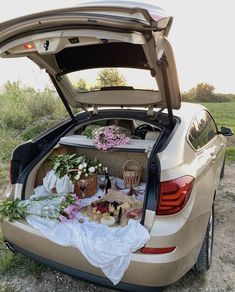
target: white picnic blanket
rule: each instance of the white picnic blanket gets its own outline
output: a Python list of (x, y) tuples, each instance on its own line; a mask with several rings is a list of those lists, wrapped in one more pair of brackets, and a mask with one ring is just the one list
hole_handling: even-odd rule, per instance
[(122, 278), (130, 263), (132, 253), (142, 247), (149, 240), (150, 236), (148, 230), (137, 221), (130, 219), (127, 226), (123, 227), (113, 227), (111, 228), (103, 224), (85, 221), (81, 224), (76, 219), (58, 223), (57, 221), (45, 219), (35, 215), (31, 215), (26, 218), (29, 224), (30, 224), (37, 229), (50, 240), (58, 244), (65, 246), (72, 246), (78, 248), (85, 258), (94, 266), (101, 268), (107, 278), (111, 280), (115, 286)]
[[(72, 246), (78, 248), (85, 258), (94, 266), (101, 268), (107, 278), (115, 285), (121, 280), (131, 261), (132, 252), (137, 250), (146, 244), (150, 237), (148, 230), (137, 221), (130, 219), (125, 227), (109, 227), (103, 224), (88, 221), (87, 218), (78, 212), (75, 220), (68, 220), (62, 223), (55, 220), (48, 220), (36, 215), (31, 215), (26, 217), (27, 222), (41, 232), (45, 236), (52, 241), (63, 246)], [(90, 198), (81, 199), (81, 207), (88, 205), (104, 196), (101, 190), (97, 190), (96, 194)], [(42, 185), (35, 189), (35, 196), (45, 195), (45, 189)], [(141, 192), (145, 188), (145, 184), (141, 184), (140, 189), (140, 195), (136, 196), (136, 198), (142, 201), (144, 196)], [(124, 186), (123, 180), (118, 179), (118, 186)], [(82, 223), (78, 223), (81, 218), (85, 221)], [(130, 190), (122, 190), (125, 194)]]

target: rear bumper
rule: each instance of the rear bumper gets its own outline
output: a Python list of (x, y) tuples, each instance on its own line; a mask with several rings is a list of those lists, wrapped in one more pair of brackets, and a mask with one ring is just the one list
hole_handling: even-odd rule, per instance
[[(2, 227), (4, 238), (7, 241), (18, 251), (38, 261), (60, 270), (65, 273), (78, 277), (86, 281), (94, 282), (98, 284), (129, 291), (147, 291), (147, 288), (151, 290), (156, 287), (160, 287), (169, 285), (181, 278), (187, 271), (191, 269), (197, 257), (201, 244), (200, 239), (193, 245), (179, 247), (176, 243), (177, 248), (176, 251), (162, 255), (157, 255), (145, 254), (138, 252), (132, 254), (132, 259), (130, 264), (122, 279), (122, 282), (115, 286), (108, 280), (100, 269), (91, 265), (80, 252), (79, 250), (73, 247), (67, 247), (59, 245), (49, 240), (38, 231), (31, 226), (24, 220), (16, 221), (12, 223), (4, 219)], [(176, 233), (166, 238), (166, 242), (170, 243), (170, 237), (174, 238), (178, 237), (178, 244), (187, 233), (188, 228), (193, 227), (198, 220), (194, 219), (186, 223), (184, 227)], [(159, 243), (164, 238), (159, 238)], [(187, 250), (185, 254), (182, 251)]]
[(107, 278), (99, 276), (78, 270), (61, 264), (32, 253), (8, 241), (7, 242), (13, 247), (15, 251), (33, 259), (38, 262), (44, 264), (64, 273), (78, 278), (87, 282), (91, 282), (114, 289), (119, 289), (125, 291), (129, 291), (144, 292), (142, 291), (151, 292), (161, 292), (163, 287), (149, 287), (132, 284), (121, 282), (117, 285), (114, 286)]

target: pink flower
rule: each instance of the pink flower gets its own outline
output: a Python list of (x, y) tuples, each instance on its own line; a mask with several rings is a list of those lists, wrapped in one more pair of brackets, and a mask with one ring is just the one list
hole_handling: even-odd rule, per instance
[(103, 143), (102, 149), (105, 151), (108, 149), (106, 145), (104, 144)]
[(68, 216), (69, 219), (73, 220), (75, 217), (75, 213), (70, 213)]
[(124, 136), (126, 135), (124, 134), (120, 134), (118, 133), (118, 129), (117, 127), (113, 125), (114, 126), (109, 126), (105, 127), (98, 133), (97, 134), (94, 140), (94, 145), (100, 150), (101, 150), (105, 151), (109, 149), (113, 146), (116, 145), (125, 144), (130, 140)]
[(69, 214), (73, 211), (73, 205), (71, 205), (67, 207), (64, 209), (64, 213), (65, 211), (68, 215)]
[(113, 133), (108, 133), (107, 137), (108, 135), (108, 139), (113, 139), (113, 135), (114, 137)]
[(65, 222), (67, 219), (65, 216), (61, 215), (59, 215), (59, 219), (61, 222)]

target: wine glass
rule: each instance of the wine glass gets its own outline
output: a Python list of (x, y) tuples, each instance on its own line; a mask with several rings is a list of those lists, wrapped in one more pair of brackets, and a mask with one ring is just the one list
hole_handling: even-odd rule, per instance
[(79, 190), (80, 188), (82, 198), (85, 198), (85, 191), (87, 187), (87, 181), (82, 179), (78, 181), (79, 185)]

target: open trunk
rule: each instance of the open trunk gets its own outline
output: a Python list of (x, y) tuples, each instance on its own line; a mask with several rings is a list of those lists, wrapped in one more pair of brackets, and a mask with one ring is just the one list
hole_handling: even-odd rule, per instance
[[(148, 181), (148, 175), (154, 175), (157, 182), (157, 172), (148, 174), (148, 168), (151, 163), (149, 165), (149, 154), (148, 149), (152, 149), (156, 141), (150, 140), (139, 140), (131, 139), (127, 145), (121, 145), (112, 149), (112, 150), (106, 152), (96, 149), (90, 139), (88, 139), (84, 136), (78, 135), (70, 135), (61, 138), (58, 144), (30, 171), (25, 188), (25, 199), (28, 199), (34, 192), (36, 188), (43, 185), (43, 180), (46, 176), (48, 172), (53, 168), (49, 161), (51, 157), (60, 154), (73, 154), (84, 155), (91, 160), (98, 159), (102, 164), (102, 165), (107, 167), (108, 169), (112, 184), (112, 190), (118, 191), (120, 195), (125, 188), (124, 195), (129, 187), (125, 187), (123, 176), (123, 166), (128, 161), (134, 161), (139, 163), (142, 169), (140, 181), (142, 187), (133, 188), (136, 193), (133, 194), (133, 197), (137, 198), (140, 190), (141, 198), (141, 205), (143, 208), (144, 201), (143, 199), (145, 194), (147, 181)], [(154, 196), (156, 199), (156, 189), (154, 192)], [(118, 178), (120, 183), (115, 183)], [(96, 196), (99, 191), (99, 188), (97, 188)]]
[[(142, 170), (141, 181), (146, 183), (147, 177), (147, 169), (148, 159), (146, 153), (139, 153), (127, 151), (126, 152), (124, 148), (120, 151), (110, 151), (109, 153), (105, 153), (97, 149), (87, 148), (82, 148), (74, 146), (64, 145), (60, 145), (54, 149), (50, 155), (51, 156), (58, 154), (70, 154), (77, 153), (81, 155), (84, 155), (93, 161), (96, 157), (104, 165), (108, 167), (110, 176), (117, 176), (122, 177), (123, 166), (126, 161), (131, 160), (135, 160), (139, 162), (142, 166)], [(43, 179), (48, 171), (51, 167), (47, 161), (44, 161), (39, 168), (37, 172), (34, 184), (34, 188), (35, 187), (42, 185)], [(30, 193), (31, 186), (28, 185), (27, 189), (27, 193)]]
[[(172, 130), (168, 123), (168, 118), (166, 114), (161, 114), (161, 121), (165, 126), (152, 122), (153, 130), (144, 132), (145, 139), (130, 138), (129, 142), (125, 145), (121, 145), (115, 146), (106, 152), (98, 150), (93, 144), (93, 140), (81, 135), (82, 130), (86, 128), (87, 124), (84, 124), (75, 126), (74, 124), (67, 128), (64, 132), (60, 128), (60, 135), (54, 130), (42, 136), (35, 140), (22, 145), (14, 152), (12, 162), (12, 173), (20, 172), (16, 184), (22, 192), (17, 192), (19, 199), (28, 199), (34, 193), (34, 189), (43, 184), (43, 179), (53, 166), (49, 163), (49, 158), (58, 154), (72, 154), (76, 153), (80, 155), (84, 155), (91, 160), (98, 159), (103, 165), (108, 167), (110, 177), (117, 177), (123, 180), (123, 166), (126, 161), (132, 160), (136, 161), (141, 165), (142, 169), (140, 181), (144, 184), (144, 190), (142, 198), (143, 205), (142, 222), (146, 227), (150, 228), (155, 217), (159, 189), (160, 173), (160, 165), (157, 154), (164, 146)], [(17, 166), (19, 162), (23, 166), (23, 152), (27, 151), (30, 147), (31, 154), (35, 153), (35, 158), (31, 157), (30, 163), (25, 165), (24, 169), (18, 170)], [(133, 111), (132, 115), (137, 117), (143, 115), (146, 119), (140, 123), (146, 126), (148, 120), (144, 111), (137, 114)], [(133, 124), (133, 120), (119, 118), (118, 120), (121, 125)], [(105, 112), (98, 114), (105, 118)], [(112, 116), (118, 116), (117, 112), (113, 112)], [(88, 123), (88, 125), (92, 123), (97, 123), (97, 120)], [(86, 116), (86, 112), (78, 115)], [(35, 152), (41, 148), (41, 153)], [(131, 116), (130, 111), (127, 115)]]

